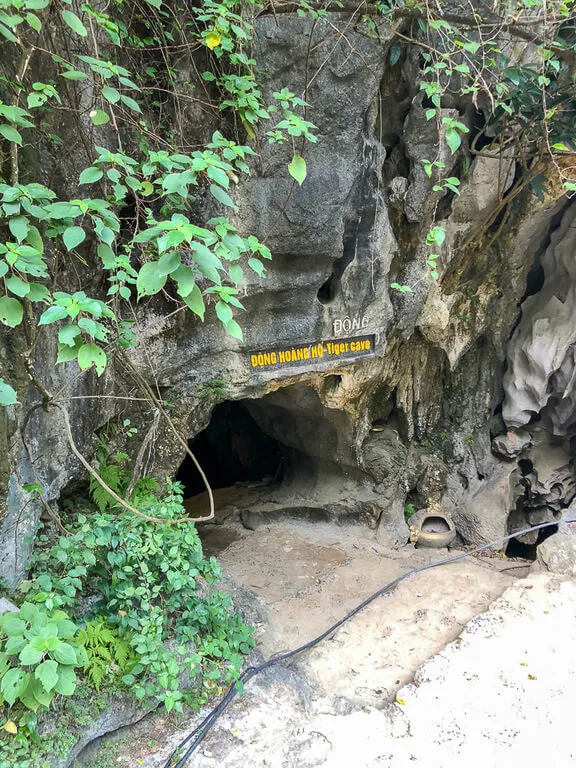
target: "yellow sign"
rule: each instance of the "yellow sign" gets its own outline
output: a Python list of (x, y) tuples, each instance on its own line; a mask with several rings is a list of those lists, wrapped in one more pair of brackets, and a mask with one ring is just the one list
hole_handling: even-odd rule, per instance
[(249, 353), (251, 369), (266, 370), (305, 365), (318, 362), (353, 360), (360, 358), (373, 356), (375, 349), (375, 338), (373, 334), (359, 337), (316, 342), (300, 345)]

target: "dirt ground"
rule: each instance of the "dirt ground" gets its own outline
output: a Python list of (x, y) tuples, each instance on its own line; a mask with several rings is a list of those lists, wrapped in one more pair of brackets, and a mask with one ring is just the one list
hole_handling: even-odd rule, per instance
[[(217, 554), (223, 568), (239, 583), (247, 586), (262, 598), (267, 608), (267, 622), (256, 628), (257, 646), (265, 657), (297, 647), (318, 635), (374, 592), (406, 571), (446, 557), (448, 551), (420, 550), (409, 547), (398, 550), (387, 550), (377, 544), (365, 527), (341, 527), (292, 521), (247, 531), (237, 524), (214, 528), (207, 536), (207, 547), (216, 546), (216, 540), (235, 531), (238, 538)], [(512, 572), (499, 572), (504, 560), (493, 559), (486, 562), (467, 559), (417, 574), (368, 607), (338, 632), (336, 637), (297, 660), (296, 665), (322, 690), (343, 696), (358, 704), (378, 705), (394, 698), (395, 690), (409, 680), (421, 663), (457, 636), (466, 622), (482, 611), (513, 582)]]
[[(303, 522), (293, 520), (259, 527), (256, 531), (245, 530), (239, 522), (205, 528), (202, 535), (206, 554), (217, 554), (223, 569), (241, 588), (248, 612), (254, 612), (256, 645), (264, 658), (296, 647), (317, 636), (376, 590), (408, 570), (445, 558), (447, 550), (418, 550), (411, 546), (389, 551), (378, 544), (367, 528)], [(309, 686), (315, 699), (333, 702), (346, 702), (343, 706), (382, 710), (390, 707), (399, 689), (411, 681), (420, 665), (460, 635), (465, 624), (483, 611), (527, 570), (522, 562), (512, 562), (501, 556), (469, 558), (412, 576), (374, 602), (322, 644), (294, 660), (290, 665), (299, 682), (272, 681), (285, 703)], [(161, 765), (166, 756), (166, 742), (172, 743), (181, 729), (186, 732), (186, 720), (154, 714), (138, 725), (103, 740), (98, 751), (92, 746), (83, 757), (82, 764), (98, 768)], [(270, 696), (269, 688), (257, 688), (259, 699), (246, 693), (235, 706), (244, 711), (250, 703), (256, 713)], [(253, 764), (281, 768), (287, 762)]]

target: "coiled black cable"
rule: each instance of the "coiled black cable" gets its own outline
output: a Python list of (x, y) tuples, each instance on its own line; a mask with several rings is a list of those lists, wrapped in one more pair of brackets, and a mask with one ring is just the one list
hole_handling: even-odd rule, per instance
[[(263, 670), (293, 657), (316, 646), (377, 598), (410, 576), (443, 565), (455, 562), (510, 540), (534, 531), (562, 523), (575, 523), (576, 519), (542, 523), (514, 533), (471, 550), (442, 560), (412, 569), (401, 575), (384, 586), (364, 600), (350, 612), (320, 635), (295, 649), (272, 657), (258, 666), (248, 668), (239, 676), (239, 681), (244, 685)], [(170, 756), (162, 768), (185, 768), (189, 758), (196, 750), (217, 720), (238, 693), (234, 683), (223, 698), (195, 729), (183, 739)], [(178, 754), (195, 736), (197, 737), (173, 766), (173, 761)]]

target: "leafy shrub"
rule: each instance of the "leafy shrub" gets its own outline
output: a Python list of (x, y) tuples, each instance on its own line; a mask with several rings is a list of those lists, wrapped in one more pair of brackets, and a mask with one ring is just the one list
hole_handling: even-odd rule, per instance
[[(79, 633), (78, 640), (85, 644), (87, 659), (83, 664), (88, 680), (97, 687), (111, 675), (117, 683), (127, 685), (137, 698), (155, 697), (164, 703), (168, 711), (181, 708), (184, 701), (196, 706), (205, 701), (209, 692), (236, 679), (242, 665), (242, 655), (248, 653), (253, 644), (251, 628), (246, 627), (239, 616), (231, 613), (229, 599), (213, 588), (221, 573), (215, 557), (204, 559), (200, 540), (193, 524), (167, 522), (185, 517), (180, 484), (168, 482), (165, 494), (160, 494), (157, 483), (149, 477), (136, 484), (130, 502), (149, 516), (167, 520), (166, 524), (152, 523), (122, 509), (76, 516), (68, 536), (61, 536), (53, 546), (35, 553), (35, 576), (29, 593), (48, 610), (65, 606), (77, 620), (90, 619), (85, 629)], [(186, 673), (197, 681), (193, 690), (181, 691), (181, 681)], [(85, 596), (90, 596), (90, 613), (83, 617)], [(95, 637), (99, 628), (106, 633), (97, 643)], [(108, 478), (113, 474), (105, 469)]]
[(56, 694), (68, 696), (74, 693), (77, 681), (75, 669), (87, 663), (87, 656), (77, 637), (78, 626), (61, 610), (50, 611), (45, 607), (25, 602), (18, 612), (7, 612), (0, 617), (0, 640), (4, 649), (0, 656), (0, 703), (11, 707), (19, 700), (26, 708), (35, 712), (40, 708), (47, 708)]

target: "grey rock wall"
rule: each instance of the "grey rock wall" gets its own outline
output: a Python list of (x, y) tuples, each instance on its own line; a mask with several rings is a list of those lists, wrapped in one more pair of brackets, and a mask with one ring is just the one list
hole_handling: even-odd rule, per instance
[(508, 347), (507, 361), (508, 365), (504, 381), (505, 397), (503, 405), (503, 417), (508, 426), (517, 428), (528, 424), (534, 416), (541, 414), (545, 422), (554, 434), (563, 435), (572, 432), (576, 421), (576, 321), (576, 206), (572, 205), (564, 213), (560, 226), (551, 236), (549, 245), (541, 259), (543, 287), (534, 295), (527, 298), (522, 305), (522, 316)]
[[(142, 302), (137, 313), (137, 348), (112, 362), (100, 380), (91, 371), (80, 376), (73, 364), (55, 367), (55, 335), (46, 330), (35, 350), (35, 365), (42, 381), (69, 413), (76, 445), (93, 460), (98, 430), (129, 417), (139, 436), (121, 446), (133, 455), (151, 429), (145, 469), (162, 477), (175, 473), (185, 454), (170, 428), (143, 398), (133, 368), (171, 405), (170, 414), (176, 428), (190, 439), (208, 425), (212, 408), (222, 400), (243, 400), (261, 429), (285, 447), (290, 467), (274, 508), (323, 507), (338, 519), (370, 523), (381, 539), (401, 545), (405, 530), (403, 505), (441, 503), (453, 516), (461, 540), (480, 543), (508, 530), (517, 502), (515, 461), (491, 454), (491, 438), (507, 431), (494, 415), (503, 397), (502, 380), (506, 345), (518, 316), (529, 270), (540, 256), (545, 274), (544, 289), (522, 304), (522, 316), (509, 348), (504, 419), (509, 426), (524, 426), (535, 411), (559, 434), (570, 432), (574, 408), (573, 306), (574, 270), (570, 260), (573, 211), (550, 236), (558, 209), (554, 194), (542, 202), (528, 194), (518, 197), (502, 237), (492, 244), (490, 236), (462, 246), (495, 201), (491, 162), (477, 156), (457, 200), (432, 190), (419, 162), (435, 155), (438, 141), (425, 118), (417, 83), (418, 58), (410, 53), (392, 67), (386, 29), (380, 30), (380, 42), (350, 22), (350, 15), (331, 14), (315, 23), (291, 14), (259, 16), (256, 26), (255, 51), (266, 94), (285, 86), (308, 101), (307, 118), (317, 126), (318, 143), (303, 148), (309, 174), (301, 188), (293, 185), (285, 169), (292, 152), (262, 145), (262, 164), (235, 189), (237, 227), (265, 239), (274, 254), (265, 279), (248, 275), (242, 287), (244, 343), (227, 336), (210, 311), (204, 324), (157, 296)], [(26, 569), (43, 505), (22, 491), (22, 483), (40, 482), (47, 501), (54, 504), (86, 483), (86, 473), (70, 449), (59, 408), (44, 412), (39, 395), (20, 371), (19, 395), (24, 407), (8, 408), (0, 434), (2, 460), (12, 477), (0, 515), (0, 575), (13, 583)], [(370, 339), (370, 353), (330, 355), (275, 366), (252, 364), (253, 355), (331, 344), (362, 336)], [(425, 235), (436, 222), (448, 231), (437, 282), (427, 275)], [(101, 285), (96, 271), (82, 271), (70, 276), (70, 288)], [(513, 164), (503, 163), (500, 184), (505, 189), (512, 179)], [(414, 292), (402, 295), (389, 288), (393, 281), (411, 284)], [(445, 155), (446, 175), (461, 157)], [(7, 365), (18, 357), (4, 348)]]

